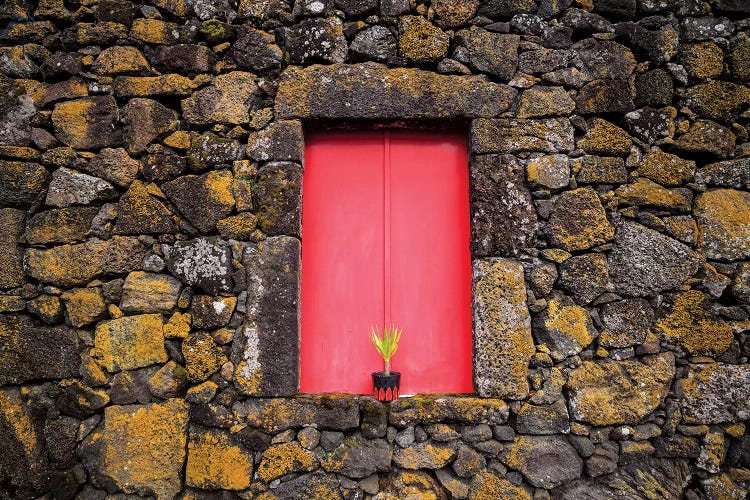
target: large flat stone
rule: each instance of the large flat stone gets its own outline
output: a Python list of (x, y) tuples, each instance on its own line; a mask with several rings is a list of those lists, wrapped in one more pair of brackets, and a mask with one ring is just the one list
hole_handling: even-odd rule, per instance
[(243, 393), (256, 396), (288, 396), (297, 393), (299, 373), (299, 274), (301, 254), (300, 241), (295, 238), (283, 236), (268, 238), (246, 253), (244, 259), (247, 275), (248, 296), (247, 303), (247, 320), (233, 344), (232, 359), (236, 367), (235, 381)]
[(80, 362), (80, 342), (75, 332), (65, 327), (49, 327), (38, 325), (25, 316), (7, 315), (0, 315), (0, 366), (0, 385), (21, 383), (32, 380), (45, 379), (60, 379), (78, 376), (78, 369)]
[(609, 359), (586, 361), (570, 373), (567, 383), (570, 399), (569, 403), (572, 418), (598, 426), (624, 424), (637, 424), (644, 417), (656, 409), (666, 396), (670, 388), (675, 371), (673, 354), (668, 352), (657, 355), (644, 357), (639, 360), (616, 361)]
[(392, 425), (399, 427), (404, 427), (448, 421), (458, 422), (468, 424), (477, 424), (484, 423), (492, 425), (498, 425), (506, 422), (509, 414), (509, 407), (503, 400), (497, 399), (466, 397), (457, 397), (441, 395), (419, 395), (411, 398), (401, 398), (391, 403), (389, 407), (389, 420)]
[(503, 453), (502, 461), (510, 468), (520, 471), (529, 483), (536, 487), (551, 488), (580, 477), (583, 469), (583, 462), (571, 444), (563, 436), (518, 436)]
[(474, 368), (476, 391), (482, 397), (521, 399), (528, 394), (527, 374), (529, 361), (535, 350), (532, 337), (529, 312), (526, 303), (526, 292), (523, 267), (519, 264), (505, 259), (494, 258), (474, 261), (473, 267)]
[(479, 119), (472, 122), (471, 135), (471, 148), (473, 153), (514, 153), (526, 151), (556, 153), (574, 150), (574, 130), (567, 118), (536, 119), (515, 119), (501, 118), (499, 119)]
[(103, 426), (91, 433), (83, 442), (80, 454), (84, 463), (91, 474), (94, 485), (110, 490), (146, 496), (154, 496), (159, 500), (173, 499), (182, 488), (182, 472), (185, 459), (187, 426), (189, 415), (189, 405), (180, 399), (170, 399), (164, 402), (144, 405), (110, 406), (105, 409)]
[(144, 314), (135, 316), (128, 316), (100, 323), (96, 328), (95, 343), (97, 354), (103, 367), (110, 372), (133, 369), (148, 366), (153, 364), (166, 362), (168, 358), (164, 345), (162, 316), (158, 314)]
[(291, 67), (285, 71), (276, 97), (275, 110), (277, 118), (330, 118), (411, 119), (492, 117), (507, 109), (516, 94), (515, 90), (507, 86), (491, 83), (480, 77), (442, 75), (415, 69), (390, 69), (374, 62), (353, 65), (335, 64), (326, 66), (318, 65), (305, 68)]
[(262, 399), (256, 398), (249, 399), (234, 406), (235, 413), (249, 425), (271, 433), (277, 433), (288, 429), (299, 428), (310, 425), (316, 425), (318, 429), (322, 430), (326, 429), (343, 431), (352, 429), (359, 426), (360, 418), (360, 411), (358, 402), (352, 395), (316, 395), (287, 398)]
[(733, 422), (750, 419), (750, 364), (732, 365), (720, 363), (690, 365), (686, 378), (678, 380), (675, 391), (679, 398), (682, 409), (683, 421), (693, 424), (712, 424), (728, 422)]

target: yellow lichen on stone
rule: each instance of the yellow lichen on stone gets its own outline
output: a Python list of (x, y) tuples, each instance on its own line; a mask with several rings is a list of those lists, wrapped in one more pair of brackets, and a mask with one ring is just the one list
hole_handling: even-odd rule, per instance
[(582, 307), (576, 305), (563, 303), (560, 299), (554, 297), (548, 300), (548, 307), (544, 319), (544, 325), (546, 330), (555, 332), (554, 336), (560, 338), (563, 343), (568, 345), (572, 351), (579, 352), (590, 345), (593, 340), (591, 324), (591, 319), (587, 311)]
[(189, 407), (183, 400), (170, 399), (162, 403), (157, 403), (148, 405), (110, 406), (105, 409), (103, 431), (90, 437), (92, 441), (100, 441), (103, 447), (97, 472), (113, 479), (115, 483), (124, 492), (155, 496), (159, 500), (172, 499), (182, 488), (181, 472), (185, 459), (186, 431)]
[(412, 60), (419, 61), (428, 61), (437, 59), (444, 56), (447, 52), (450, 40), (448, 34), (435, 26), (421, 16), (405, 16), (400, 19), (399, 29), (400, 33), (399, 38), (399, 51), (401, 55)]
[(206, 176), (206, 189), (211, 202), (228, 207), (233, 207), (235, 202), (232, 190), (232, 185), (233, 177), (231, 172), (227, 170), (216, 170), (209, 172)]
[(179, 27), (175, 24), (166, 22), (159, 19), (139, 18), (133, 21), (131, 28), (131, 36), (146, 43), (161, 44), (168, 43), (171, 38), (171, 33)]
[(167, 146), (176, 149), (185, 150), (189, 148), (191, 143), (190, 133), (183, 131), (175, 131), (164, 139), (163, 143)]
[(676, 155), (671, 154), (655, 149), (648, 153), (638, 167), (638, 172), (639, 176), (650, 179), (664, 186), (675, 186), (687, 183), (693, 181), (696, 165), (695, 161), (683, 159)]
[(95, 336), (95, 347), (99, 360), (108, 372), (113, 372), (143, 367), (167, 361), (168, 357), (165, 349), (161, 314), (144, 314), (135, 316), (130, 316), (103, 322), (97, 326)]
[(683, 190), (673, 190), (667, 189), (652, 181), (644, 178), (641, 178), (632, 183), (623, 185), (618, 188), (615, 193), (619, 200), (625, 205), (646, 206), (669, 210), (690, 211), (692, 200), (692, 196)]
[(683, 45), (680, 51), (680, 58), (684, 67), (690, 76), (697, 79), (704, 79), (713, 78), (719, 76), (723, 69), (723, 51), (719, 46), (712, 42), (703, 42), (701, 43), (687, 44)]
[(245, 240), (249, 239), (255, 230), (257, 225), (257, 218), (253, 213), (246, 212), (238, 215), (229, 217), (218, 221), (216, 225), (218, 231), (224, 238), (240, 240)]
[(174, 313), (163, 327), (163, 333), (165, 338), (170, 338), (185, 339), (190, 332), (191, 326), (191, 313), (183, 313), (178, 311)]
[(690, 290), (676, 295), (669, 314), (656, 321), (654, 329), (669, 341), (676, 343), (685, 349), (691, 354), (721, 355), (729, 348), (734, 337), (731, 326), (725, 322), (714, 318), (707, 298), (702, 292), (695, 290)]
[(88, 288), (80, 288), (69, 290), (63, 293), (62, 297), (70, 324), (78, 329), (99, 319), (104, 315), (106, 308), (101, 288), (97, 287), (90, 287)]
[(405, 469), (417, 470), (426, 468), (433, 469), (438, 469), (443, 467), (449, 463), (456, 453), (454, 447), (446, 444), (425, 442), (416, 444), (404, 449), (396, 449), (393, 456), (393, 461), (399, 466)]
[(142, 53), (136, 47), (128, 46), (114, 46), (105, 49), (98, 55), (91, 68), (99, 74), (106, 75), (135, 74), (146, 72), (150, 70), (148, 63)]
[(280, 477), (293, 472), (304, 472), (313, 470), (317, 467), (318, 462), (313, 453), (303, 448), (297, 443), (285, 443), (279, 445), (270, 447), (264, 452), (263, 457), (257, 471), (258, 477), (265, 482), (270, 482)]
[(203, 432), (191, 432), (189, 438), (185, 481), (187, 485), (203, 489), (242, 490), (250, 487), (253, 467), (252, 452), (247, 452), (231, 441), (228, 434), (223, 431), (211, 429)]
[(23, 448), (27, 456), (32, 457), (38, 455), (42, 446), (41, 436), (39, 436), (32, 420), (30, 409), (27, 405), (23, 404), (17, 389), (11, 388), (2, 388), (0, 391), (0, 416), (12, 430), (13, 436), (6, 436), (2, 439), (14, 439), (18, 441)]
[(750, 193), (731, 189), (718, 189), (703, 193), (696, 199), (694, 212), (699, 226), (699, 243), (709, 259), (734, 260), (750, 257)]
[(592, 122), (590, 127), (583, 138), (578, 141), (578, 147), (583, 149), (588, 153), (597, 154), (620, 155), (625, 155), (629, 153), (632, 141), (626, 131), (606, 120), (598, 118), (595, 118)]
[(167, 96), (187, 96), (198, 87), (197, 83), (189, 78), (178, 74), (167, 74), (165, 75), (150, 77), (139, 77), (121, 76), (116, 78), (113, 86), (113, 90), (116, 95), (120, 97), (145, 97), (166, 95)]
[(58, 122), (65, 125), (65, 136), (62, 140), (73, 147), (79, 147), (77, 144), (83, 143), (89, 131), (89, 124), (85, 117), (93, 113), (96, 106), (96, 102), (91, 100), (78, 100), (60, 103), (55, 106), (52, 116), (53, 122)]
[(489, 472), (481, 472), (473, 477), (468, 499), (473, 500), (531, 500), (531, 496), (522, 488), (514, 485), (504, 478), (499, 477)]

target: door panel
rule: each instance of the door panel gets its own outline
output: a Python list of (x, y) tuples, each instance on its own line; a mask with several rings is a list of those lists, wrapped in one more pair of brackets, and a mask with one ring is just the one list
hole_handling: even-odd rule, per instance
[(305, 172), (303, 182), (303, 213), (300, 390), (304, 392), (338, 391), (370, 394), (372, 387), (370, 372), (382, 370), (382, 361), (369, 340), (370, 326), (394, 323), (405, 330), (391, 368), (402, 372), (402, 394), (421, 392), (471, 392), (471, 286), (467, 152), (465, 138), (458, 134), (387, 131), (312, 135), (306, 138)]

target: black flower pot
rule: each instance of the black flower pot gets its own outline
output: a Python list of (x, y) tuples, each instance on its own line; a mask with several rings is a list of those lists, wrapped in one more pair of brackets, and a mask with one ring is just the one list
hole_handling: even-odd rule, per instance
[(382, 371), (372, 373), (374, 389), (374, 395), (377, 401), (392, 401), (398, 399), (399, 395), (400, 381), (400, 372), (390, 372), (389, 376)]

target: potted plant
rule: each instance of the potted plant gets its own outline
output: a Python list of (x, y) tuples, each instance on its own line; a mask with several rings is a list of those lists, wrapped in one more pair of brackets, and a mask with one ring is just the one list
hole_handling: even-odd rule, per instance
[(377, 350), (383, 358), (384, 362), (384, 370), (372, 373), (374, 389), (374, 396), (379, 401), (392, 401), (398, 398), (400, 385), (400, 372), (390, 372), (390, 362), (393, 355), (396, 351), (403, 331), (392, 325), (389, 327), (385, 327), (381, 336), (377, 328), (371, 327), (371, 340)]

